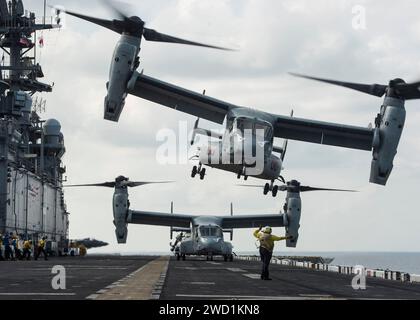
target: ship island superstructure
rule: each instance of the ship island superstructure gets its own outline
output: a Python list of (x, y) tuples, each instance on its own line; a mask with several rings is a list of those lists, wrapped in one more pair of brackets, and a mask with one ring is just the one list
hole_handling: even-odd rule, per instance
[(13, 233), (18, 236), (36, 241), (42, 237), (47, 236), (47, 249), (52, 253), (61, 254), (68, 245), (69, 214), (66, 207), (62, 185), (66, 170), (62, 160), (65, 153), (64, 137), (61, 131), (61, 124), (56, 119), (42, 120), (38, 110), (44, 102), (37, 99), (39, 94), (51, 92), (54, 86), (38, 81), (45, 76), (36, 58), (37, 45), (41, 45), (44, 40), (36, 36), (44, 30), (55, 29), (57, 25), (45, 23), (45, 8), (43, 21), (38, 24), (34, 13), (25, 10), (22, 0), (0, 0), (0, 47), (4, 53), (0, 67), (0, 234)]

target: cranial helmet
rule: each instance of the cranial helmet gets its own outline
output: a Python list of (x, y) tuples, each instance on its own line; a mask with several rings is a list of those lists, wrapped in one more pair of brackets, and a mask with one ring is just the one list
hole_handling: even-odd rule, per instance
[(267, 234), (271, 234), (272, 232), (272, 228), (270, 226), (266, 226), (263, 230), (263, 232)]

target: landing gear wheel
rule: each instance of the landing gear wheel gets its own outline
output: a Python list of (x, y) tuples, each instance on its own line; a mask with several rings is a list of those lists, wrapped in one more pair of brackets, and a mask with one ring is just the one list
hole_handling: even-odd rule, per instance
[(245, 176), (244, 179), (246, 182), (248, 180), (248, 176)]
[(275, 197), (276, 197), (279, 189), (279, 188), (276, 184), (276, 187), (275, 185), (272, 192), (272, 196)]
[(240, 180), (242, 175), (240, 174), (242, 173), (238, 173), (237, 175), (237, 179)]
[(197, 176), (198, 170), (197, 166), (194, 166), (192, 170), (191, 177), (194, 178), (195, 178), (196, 174)]
[(228, 260), (228, 256), (226, 254), (224, 257), (224, 261), (227, 262)]
[(267, 182), (264, 188), (264, 195), (267, 195), (269, 191), (270, 187), (270, 186)]
[(204, 180), (206, 174), (206, 170), (207, 169), (203, 168), (200, 173), (200, 179), (203, 180)]
[(209, 261), (209, 256), (206, 256), (206, 261)]

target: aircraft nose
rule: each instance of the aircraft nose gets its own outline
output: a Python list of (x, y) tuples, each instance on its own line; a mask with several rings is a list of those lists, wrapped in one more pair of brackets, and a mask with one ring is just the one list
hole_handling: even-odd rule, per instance
[(201, 245), (203, 248), (207, 248), (207, 249), (216, 251), (220, 249), (220, 239), (218, 238), (202, 238), (201, 241)]
[(213, 250), (219, 250), (220, 248), (220, 239), (212, 238), (207, 238), (204, 243), (207, 248)]

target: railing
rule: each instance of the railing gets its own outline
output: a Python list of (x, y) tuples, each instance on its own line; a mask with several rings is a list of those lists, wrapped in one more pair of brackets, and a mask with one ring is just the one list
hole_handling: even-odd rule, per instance
[[(340, 273), (338, 274), (353, 275), (357, 273), (354, 267), (344, 266), (339, 266), (323, 264), (317, 264), (310, 262), (300, 262), (287, 259), (281, 259), (273, 258), (271, 262), (273, 264), (316, 270), (322, 271)], [(397, 271), (385, 270), (371, 269), (367, 268), (365, 271), (367, 276), (370, 277), (379, 278), (387, 280), (406, 282), (416, 283), (420, 283), (420, 275), (412, 274), (404, 272)], [(260, 256), (239, 256), (235, 258), (239, 260), (250, 261), (260, 261)]]

